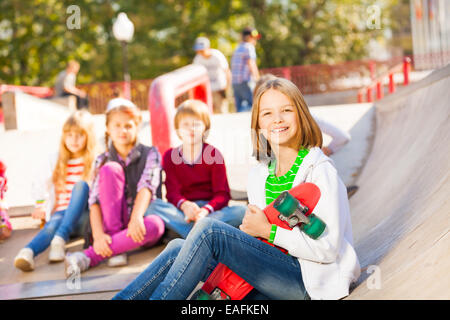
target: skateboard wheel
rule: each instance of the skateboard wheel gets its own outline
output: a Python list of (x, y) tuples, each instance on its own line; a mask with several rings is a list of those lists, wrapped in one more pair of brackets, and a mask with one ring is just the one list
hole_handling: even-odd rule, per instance
[(208, 293), (201, 289), (199, 289), (194, 295), (194, 299), (192, 300), (212, 300), (210, 295)]
[(274, 203), (273, 206), (276, 210), (282, 214), (283, 216), (288, 217), (298, 208), (298, 201), (291, 195), (287, 191), (283, 191), (277, 198)]
[(314, 214), (309, 215), (310, 223), (308, 224), (303, 224), (301, 227), (302, 231), (304, 231), (307, 235), (313, 239), (317, 239), (322, 234), (326, 227), (326, 224), (318, 217)]

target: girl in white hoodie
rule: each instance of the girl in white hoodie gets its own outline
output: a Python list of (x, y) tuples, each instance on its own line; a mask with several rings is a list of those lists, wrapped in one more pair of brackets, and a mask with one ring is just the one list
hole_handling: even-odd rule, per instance
[[(249, 206), (239, 230), (213, 219), (205, 218), (199, 221), (185, 240), (177, 239), (169, 243), (167, 247), (137, 279), (116, 295), (115, 299), (185, 299), (195, 287), (200, 280), (205, 280), (217, 262), (223, 263), (254, 287), (251, 296), (261, 298), (261, 295), (273, 299), (339, 299), (348, 295), (350, 284), (359, 278), (360, 266), (353, 246), (351, 222), (346, 189), (330, 159), (321, 152), (322, 140), (321, 131), (311, 115), (301, 93), (293, 83), (285, 79), (277, 78), (266, 82), (256, 91), (252, 112), (252, 137), (255, 156), (260, 163), (249, 172), (248, 187)], [(316, 240), (311, 239), (297, 227), (291, 230), (281, 228), (270, 224), (262, 210), (284, 190), (288, 190), (303, 182), (312, 182), (320, 188), (321, 196), (313, 212), (328, 225), (323, 234)], [(257, 239), (263, 238), (288, 251), (289, 255)]]

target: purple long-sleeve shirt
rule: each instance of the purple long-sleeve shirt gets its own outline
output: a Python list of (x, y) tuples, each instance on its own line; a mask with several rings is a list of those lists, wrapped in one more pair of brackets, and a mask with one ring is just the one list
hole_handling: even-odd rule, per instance
[[(156, 148), (151, 148), (147, 156), (146, 163), (142, 174), (136, 186), (137, 193), (144, 188), (148, 188), (152, 194), (152, 200), (156, 199), (156, 192), (160, 182), (161, 157)], [(90, 207), (94, 204), (99, 204), (99, 187), (98, 171), (100, 166), (104, 161), (104, 159), (109, 157), (109, 152), (105, 152), (96, 157), (94, 172), (97, 172), (94, 178), (89, 196), (88, 202)], [(124, 167), (128, 166), (134, 157), (136, 152), (139, 152), (135, 146), (130, 152), (125, 160), (119, 157), (119, 160)], [(128, 198), (127, 203), (128, 210), (131, 211), (134, 199)]]

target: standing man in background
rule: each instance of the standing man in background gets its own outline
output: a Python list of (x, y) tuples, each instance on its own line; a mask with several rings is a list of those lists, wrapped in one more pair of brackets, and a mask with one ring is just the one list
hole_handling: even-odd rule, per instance
[(204, 37), (198, 37), (195, 42), (194, 49), (197, 53), (192, 63), (203, 65), (207, 70), (210, 81), (213, 101), (213, 107), (214, 113), (224, 113), (228, 112), (228, 103), (226, 99), (226, 89), (230, 86), (231, 74), (227, 60), (223, 54), (219, 50), (210, 48), (210, 42), (208, 38)]
[(256, 54), (255, 47), (257, 40), (261, 38), (261, 36), (257, 30), (252, 28), (245, 28), (242, 32), (242, 41), (234, 52), (231, 61), (232, 84), (237, 112), (247, 111), (251, 110), (253, 89), (255, 83), (259, 78), (259, 71), (256, 62)]
[(54, 89), (55, 93), (53, 94), (57, 97), (62, 97), (70, 95), (75, 95), (77, 102), (77, 109), (88, 108), (88, 97), (85, 91), (81, 90), (76, 87), (76, 78), (78, 71), (79, 73), (80, 65), (76, 60), (72, 60), (68, 62), (66, 69), (60, 72), (57, 77)]

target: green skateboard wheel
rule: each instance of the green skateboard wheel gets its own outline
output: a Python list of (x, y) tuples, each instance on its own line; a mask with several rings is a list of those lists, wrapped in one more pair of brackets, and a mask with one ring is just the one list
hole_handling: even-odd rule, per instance
[(326, 227), (326, 224), (318, 217), (314, 214), (312, 214), (307, 218), (311, 219), (309, 224), (302, 224), (300, 228), (310, 237), (313, 239), (317, 239), (324, 231)]
[(196, 293), (196, 299), (194, 300), (212, 300), (209, 294), (203, 290), (201, 289), (199, 289)]
[(298, 208), (298, 201), (291, 195), (286, 191), (284, 191), (278, 196), (273, 205), (274, 208), (283, 215), (283, 216), (288, 217)]

